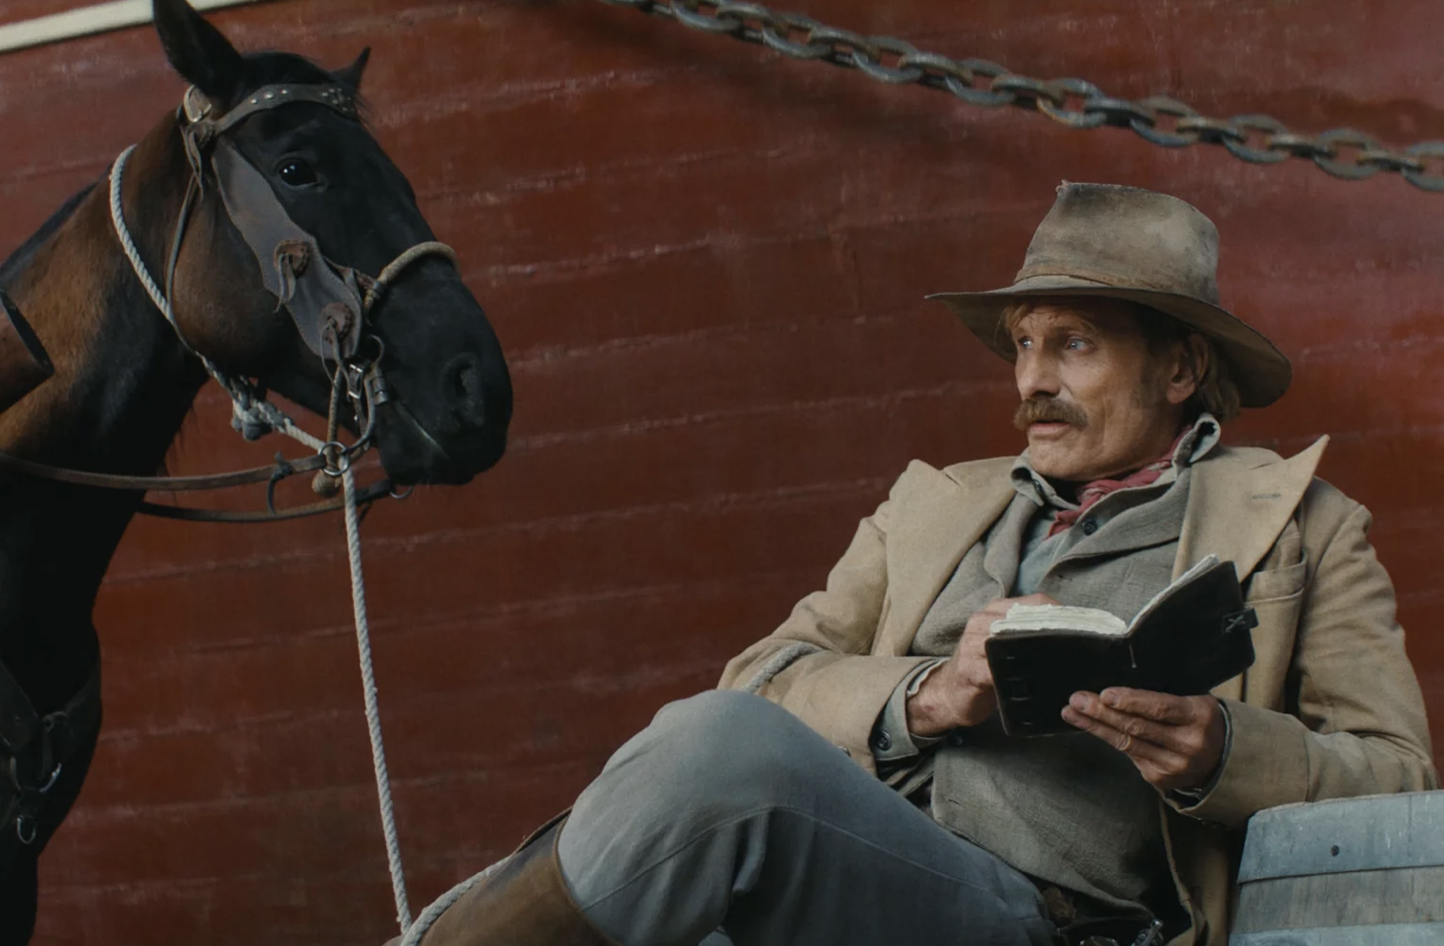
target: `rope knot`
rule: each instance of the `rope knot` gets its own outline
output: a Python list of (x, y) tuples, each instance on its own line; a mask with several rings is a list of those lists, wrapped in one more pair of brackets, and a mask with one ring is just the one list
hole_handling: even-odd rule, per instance
[(257, 410), (255, 405), (244, 409), (237, 403), (233, 401), (231, 425), (236, 430), (248, 441), (255, 441), (269, 433), (274, 429), (269, 420), (261, 411)]

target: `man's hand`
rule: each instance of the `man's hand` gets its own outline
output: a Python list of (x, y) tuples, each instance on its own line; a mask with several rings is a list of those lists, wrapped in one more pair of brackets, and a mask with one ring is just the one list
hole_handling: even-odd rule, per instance
[(1120, 687), (1103, 690), (1102, 694), (1076, 692), (1062, 712), (1064, 721), (1099, 738), (1128, 755), (1145, 779), (1162, 792), (1199, 789), (1209, 781), (1221, 763), (1227, 729), (1221, 704), (1212, 696), (1180, 697), (1156, 692)]
[(935, 736), (953, 728), (975, 726), (990, 717), (997, 706), (990, 669), (985, 656), (984, 645), (993, 623), (1002, 618), (1013, 604), (1058, 604), (1046, 595), (1034, 594), (1026, 597), (994, 600), (971, 616), (951, 658), (928, 676), (916, 694), (908, 698), (906, 706), (908, 730), (918, 736)]

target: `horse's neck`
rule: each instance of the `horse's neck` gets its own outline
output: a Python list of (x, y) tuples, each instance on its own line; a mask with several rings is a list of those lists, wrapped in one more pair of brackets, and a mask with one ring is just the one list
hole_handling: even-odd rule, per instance
[[(135, 277), (111, 229), (107, 181), (102, 181), (46, 243), (38, 248), (11, 279), (10, 293), (55, 362), (56, 374), (0, 419), (0, 447), (48, 463), (106, 472), (150, 475), (160, 467), (205, 375), (186, 355)], [(82, 681), (97, 653), (89, 615), (104, 572), (140, 499), (137, 494), (84, 488), (20, 477), (7, 477), (0, 485), (0, 657), (42, 710), (62, 704)], [(141, 179), (133, 184), (148, 187), (146, 218), (158, 217), (160, 208), (178, 207), (184, 181)], [(163, 261), (167, 234), (151, 220), (145, 226), (129, 221), (146, 261)], [(169, 166), (152, 155), (148, 167)]]

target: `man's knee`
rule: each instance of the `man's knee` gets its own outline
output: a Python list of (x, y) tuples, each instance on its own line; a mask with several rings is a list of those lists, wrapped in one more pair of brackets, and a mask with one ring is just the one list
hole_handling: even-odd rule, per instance
[(692, 743), (704, 743), (718, 750), (735, 749), (742, 752), (798, 722), (786, 710), (755, 694), (729, 690), (710, 690), (666, 705), (657, 713), (649, 727), (660, 739)]
[(709, 691), (665, 706), (641, 735), (635, 748), (635, 761), (667, 788), (667, 793), (696, 802), (704, 797), (721, 805), (759, 807), (782, 799), (773, 798), (784, 786), (795, 785), (797, 780), (785, 777), (788, 772), (810, 769), (808, 759), (831, 747), (787, 711), (758, 696), (735, 691)]

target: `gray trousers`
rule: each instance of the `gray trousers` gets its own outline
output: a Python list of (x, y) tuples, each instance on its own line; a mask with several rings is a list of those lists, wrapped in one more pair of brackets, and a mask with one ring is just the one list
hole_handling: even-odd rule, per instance
[(648, 727), (623, 746), (579, 798), (559, 838), (559, 855), (564, 876), (578, 904), (597, 928), (623, 946), (782, 946), (931, 946), (1047, 946), (1056, 940), (1032, 882), (991, 854), (948, 832), (786, 711), (755, 695), (715, 690), (664, 707)]

